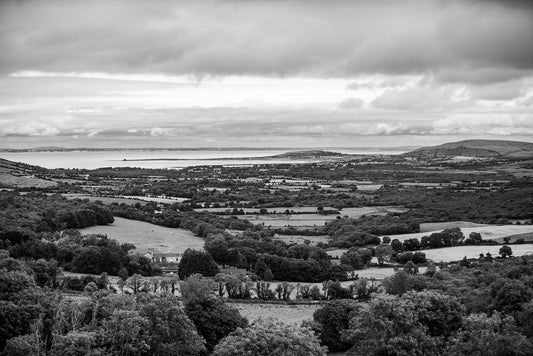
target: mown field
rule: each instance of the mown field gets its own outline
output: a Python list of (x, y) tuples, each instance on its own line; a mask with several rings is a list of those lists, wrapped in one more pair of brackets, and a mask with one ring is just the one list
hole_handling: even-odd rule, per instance
[[(533, 225), (491, 225), (479, 224), (478, 226), (472, 227), (461, 227), (461, 230), (467, 238), (471, 232), (476, 232), (480, 233), (483, 239), (487, 240), (491, 239), (499, 242), (503, 242), (503, 238), (509, 236), (520, 234), (526, 234), (533, 233)], [(421, 239), (422, 237), (431, 235), (433, 233), (442, 231), (442, 229), (435, 229), (437, 230), (415, 233), (392, 235), (387, 235), (393, 239), (397, 239), (403, 242), (405, 240), (413, 238)], [(439, 227), (446, 226), (447, 223), (437, 223), (433, 226)], [(426, 229), (428, 224), (421, 224), (426, 225)]]
[(80, 230), (82, 234), (106, 234), (109, 238), (113, 238), (122, 243), (133, 243), (140, 251), (153, 250), (161, 252), (170, 252), (183, 253), (187, 248), (191, 248), (199, 250), (203, 249), (204, 241), (202, 238), (195, 236), (192, 232), (177, 228), (169, 228), (144, 222), (115, 217), (115, 220), (113, 224), (102, 226), (95, 226)]
[[(237, 215), (238, 218), (248, 220), (255, 224), (261, 224), (272, 227), (283, 227), (290, 226), (298, 228), (323, 226), (327, 223), (336, 220), (338, 216), (353, 218), (358, 218), (364, 215), (385, 215), (388, 213), (400, 213), (409, 210), (401, 207), (387, 206), (376, 206), (374, 207), (368, 207), (346, 208), (342, 209), (338, 214), (325, 215), (316, 213), (316, 207), (275, 208), (269, 209), (270, 214), (258, 214), (258, 209), (243, 209), (248, 215)], [(281, 212), (292, 209), (295, 213), (287, 214)], [(323, 208), (326, 210), (332, 208)], [(228, 210), (224, 208), (222, 211)]]
[[(485, 254), (488, 252), (494, 257), (498, 256), (501, 245), (483, 246), (465, 246), (449, 247), (436, 249), (420, 250), (426, 254), (426, 258), (434, 261), (435, 262), (448, 262), (461, 260), (463, 257), (472, 258), (477, 258), (481, 253)], [(533, 255), (533, 244), (522, 244), (520, 245), (510, 245), (513, 252), (512, 256)]]

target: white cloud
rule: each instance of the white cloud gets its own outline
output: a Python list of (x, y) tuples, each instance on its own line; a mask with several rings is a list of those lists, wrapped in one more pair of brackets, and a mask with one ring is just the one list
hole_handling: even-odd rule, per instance
[(274, 1), (163, 0), (155, 2), (136, 0), (100, 0), (76, 2), (58, 0), (40, 1), (0, 1), (0, 21), (2, 25), (0, 67), (6, 73), (35, 70), (53, 72), (93, 72), (120, 73), (124, 80), (129, 75), (158, 75), (168, 73), (178, 76), (232, 75), (293, 76), (357, 76), (363, 74), (407, 74), (438, 73), (444, 80), (461, 81), (499, 81), (522, 75), (533, 69), (531, 4), (518, 7), (511, 2), (454, 0), (444, 2), (436, 0), (376, 1), (367, 0), (357, 1), (334, 0), (330, 1), (308, 1), (304, 0)]
[(40, 122), (30, 121), (31, 122), (15, 123), (11, 124), (4, 127), (0, 127), (0, 136), (14, 135), (27, 136), (55, 136), (61, 133), (57, 128), (49, 125), (50, 124)]
[(360, 108), (364, 103), (363, 99), (357, 98), (348, 98), (338, 104), (340, 105), (338, 105), (340, 109), (347, 110)]

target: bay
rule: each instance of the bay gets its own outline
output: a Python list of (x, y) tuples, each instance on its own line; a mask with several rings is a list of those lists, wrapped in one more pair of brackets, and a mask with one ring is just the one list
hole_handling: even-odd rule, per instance
[[(319, 160), (280, 158), (264, 158), (267, 157), (300, 150), (275, 149), (211, 150), (205, 150), (120, 150), (90, 151), (36, 151), (14, 152), (0, 152), (0, 157), (12, 161), (49, 168), (94, 169), (104, 167), (127, 167), (177, 169), (193, 166), (216, 165), (231, 166), (265, 164), (296, 163), (307, 163)], [(370, 148), (368, 149), (328, 149), (328, 151), (350, 154), (398, 154), (406, 152), (392, 149), (384, 150)]]

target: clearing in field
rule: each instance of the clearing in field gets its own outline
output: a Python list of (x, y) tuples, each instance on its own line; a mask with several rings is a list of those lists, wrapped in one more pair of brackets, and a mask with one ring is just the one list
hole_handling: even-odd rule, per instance
[(110, 238), (114, 239), (122, 243), (130, 243), (135, 245), (139, 251), (149, 251), (182, 253), (188, 248), (202, 250), (205, 242), (202, 238), (195, 236), (192, 232), (177, 228), (168, 228), (144, 222), (115, 217), (114, 223), (109, 225), (91, 227), (79, 230), (83, 234), (105, 234)]

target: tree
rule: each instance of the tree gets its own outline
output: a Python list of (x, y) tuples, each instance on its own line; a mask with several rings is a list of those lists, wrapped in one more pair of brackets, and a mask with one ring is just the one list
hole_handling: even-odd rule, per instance
[(199, 274), (193, 274), (181, 283), (181, 292), (182, 296), (187, 300), (194, 300), (202, 298), (205, 298), (211, 294), (217, 289), (217, 284), (214, 280), (210, 278), (206, 278)]
[(104, 353), (104, 350), (98, 346), (97, 337), (96, 332), (90, 332), (80, 331), (82, 332), (72, 331), (65, 335), (56, 335), (54, 338), (54, 344), (50, 354), (55, 355), (70, 355), (74, 356), (95, 355), (99, 355)]
[(485, 314), (472, 314), (465, 318), (461, 329), (450, 343), (445, 352), (446, 356), (458, 355), (481, 356), (497, 356), (501, 355), (518, 356), (533, 355), (533, 345), (526, 337), (519, 332), (512, 317), (508, 316), (505, 317), (498, 313), (495, 313), (490, 317)]
[(412, 289), (412, 278), (405, 270), (400, 270), (393, 275), (388, 277), (384, 278), (381, 284), (387, 293), (395, 295), (401, 295)]
[(263, 257), (260, 257), (255, 265), (254, 270), (257, 276), (262, 279), (266, 281), (271, 281), (274, 277), (271, 270), (266, 264)]
[(464, 241), (466, 243), (464, 244), (474, 245), (478, 245), (483, 242), (483, 240), (481, 234), (476, 232), (472, 232), (468, 235), (470, 236)]
[(499, 253), (502, 257), (503, 258), (510, 257), (512, 254), (513, 253), (511, 247), (507, 246), (509, 245), (505, 245), (500, 248)]
[(379, 265), (383, 265), (385, 261), (389, 261), (394, 251), (392, 247), (388, 245), (380, 245), (376, 247), (375, 252), (375, 256), (377, 257)]
[(459, 328), (464, 308), (456, 298), (443, 295), (435, 291), (425, 291), (423, 292), (409, 292), (400, 297), (383, 294), (378, 295), (369, 302), (362, 305), (350, 322), (348, 330), (342, 332), (342, 339), (353, 344), (347, 355), (438, 355), (448, 338)]
[(131, 288), (134, 294), (137, 294), (143, 283), (143, 277), (139, 274), (134, 274), (126, 280), (126, 284)]
[(160, 356), (168, 355), (181, 356), (195, 356), (205, 354), (205, 341), (198, 334), (194, 323), (188, 317), (181, 307), (178, 298), (169, 295), (150, 297), (140, 310), (140, 315), (144, 317), (147, 321), (146, 329), (149, 335), (148, 344), (150, 348), (150, 354)]
[(418, 274), (419, 272), (418, 266), (412, 261), (407, 261), (404, 266), (404, 270), (407, 274), (412, 275)]
[(178, 268), (178, 274), (181, 279), (184, 279), (189, 276), (193, 274), (198, 273), (204, 276), (210, 277), (214, 276), (221, 271), (218, 266), (213, 259), (209, 253), (204, 251), (199, 251), (191, 249), (187, 249), (184, 253), (179, 263)]
[(353, 316), (354, 312), (360, 309), (360, 304), (352, 300), (346, 300), (340, 299), (338, 300), (334, 300), (314, 312), (313, 317), (314, 321), (320, 324), (320, 338), (324, 345), (327, 346), (330, 352), (347, 351), (351, 344), (341, 341), (341, 332), (349, 328), (349, 322)]
[(492, 300), (492, 306), (495, 310), (507, 313), (517, 312), (521, 312), (522, 306), (533, 298), (533, 290), (529, 287), (519, 280), (506, 279), (501, 278), (490, 284), (490, 293)]
[(129, 354), (142, 354), (150, 349), (148, 342), (148, 336), (145, 331), (148, 326), (148, 320), (139, 315), (137, 311), (118, 310), (112, 315), (110, 319), (104, 321), (101, 330), (102, 338), (107, 345), (106, 352), (110, 354), (124, 355)]
[(399, 252), (403, 251), (403, 244), (400, 240), (396, 239), (393, 239), (390, 244), (394, 251)]
[(226, 356), (243, 355), (266, 356), (278, 355), (281, 356), (325, 356), (327, 348), (321, 346), (318, 340), (311, 329), (306, 327), (299, 327), (295, 325), (289, 325), (274, 319), (259, 319), (247, 328), (239, 328), (220, 341), (220, 343), (214, 348), (213, 356)]
[(185, 305), (185, 312), (195, 325), (198, 332), (206, 341), (206, 346), (208, 351), (212, 351), (215, 346), (220, 340), (239, 327), (244, 328), (248, 324), (247, 320), (240, 315), (238, 310), (228, 306), (221, 300), (213, 296), (208, 297), (188, 300)]

